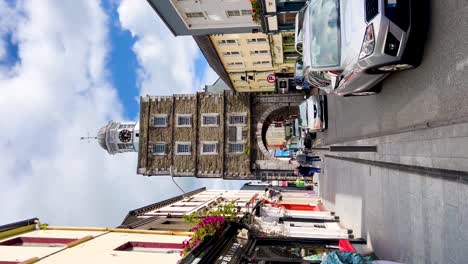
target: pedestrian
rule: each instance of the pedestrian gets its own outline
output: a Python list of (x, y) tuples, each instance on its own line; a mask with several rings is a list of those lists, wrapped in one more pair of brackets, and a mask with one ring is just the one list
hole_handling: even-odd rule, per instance
[(316, 173), (320, 173), (321, 171), (321, 169), (316, 167), (308, 167), (300, 165), (294, 169), (295, 174), (301, 176), (307, 177), (308, 176), (313, 176), (315, 172)]
[(301, 152), (296, 155), (296, 159), (299, 164), (303, 166), (308, 166), (312, 165), (313, 162), (316, 162), (321, 161), (320, 156), (310, 156)]

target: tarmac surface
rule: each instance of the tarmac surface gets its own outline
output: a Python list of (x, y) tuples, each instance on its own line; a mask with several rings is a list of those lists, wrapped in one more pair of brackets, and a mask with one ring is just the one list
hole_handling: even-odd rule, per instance
[(330, 144), (374, 136), (378, 136), (452, 124), (468, 122), (468, 3), (464, 0), (436, 1), (422, 1), (430, 4), (431, 12), (429, 30), (424, 49), (423, 61), (418, 68), (393, 74), (383, 81), (383, 88), (381, 93), (375, 96), (353, 97), (346, 97), (328, 96), (328, 130), (319, 136), (325, 144)]
[(392, 74), (383, 83), (382, 92), (376, 96), (358, 97), (328, 97), (328, 129), (318, 135), (322, 146), (337, 144), (350, 146), (377, 145), (377, 153), (343, 153), (321, 152), (323, 173), (318, 177), (320, 195), (327, 209), (335, 212), (346, 227), (353, 229), (355, 236), (367, 239), (368, 244), (381, 259), (405, 263), (468, 263), (468, 4), (467, 0), (440, 1), (430, 0), (431, 20), (422, 63), (417, 69)]

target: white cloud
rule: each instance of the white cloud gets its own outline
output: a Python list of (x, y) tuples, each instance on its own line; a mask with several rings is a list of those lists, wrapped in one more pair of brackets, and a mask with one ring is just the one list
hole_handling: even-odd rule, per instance
[(195, 76), (194, 61), (199, 54), (199, 50), (193, 39), (187, 36), (174, 37), (172, 34), (152, 9), (146, 1), (123, 0), (118, 9), (119, 18), (122, 28), (129, 30), (137, 40), (133, 48), (140, 65), (139, 74), (140, 94), (144, 95), (148, 94), (169, 95), (175, 93), (191, 93), (194, 89), (198, 88), (195, 83)]
[(206, 69), (204, 76), (204, 83), (210, 85), (214, 83), (219, 77), (215, 71), (211, 69), (212, 68), (208, 66)]
[[(110, 156), (95, 143), (88, 144), (78, 139), (88, 131), (94, 132), (110, 119), (119, 120), (122, 116), (122, 106), (115, 90), (108, 78), (110, 73), (106, 71), (106, 62), (109, 51), (108, 18), (97, 1), (18, 1), (9, 17), (4, 16), (6, 1), (0, 0), (0, 25), (9, 25), (5, 32), (13, 32), (18, 45), (19, 63), (11, 68), (0, 68), (0, 111), (2, 123), (0, 133), (0, 180), (2, 188), (0, 195), (0, 224), (36, 216), (51, 224), (66, 225), (88, 225), (109, 226), (118, 225), (128, 210), (179, 194), (169, 177), (157, 178), (147, 178), (136, 175), (136, 154)], [(135, 33), (142, 32), (150, 35), (140, 39), (134, 47), (142, 64), (142, 92), (161, 94), (172, 92), (173, 87), (190, 87), (193, 79), (193, 58), (197, 48), (189, 41), (177, 41), (167, 36), (162, 28), (154, 28), (155, 34), (150, 32), (151, 23), (139, 24), (140, 13), (146, 14), (150, 8), (132, 9), (133, 15), (128, 15), (128, 23), (135, 26)], [(195, 181), (191, 179), (178, 179), (187, 191), (204, 184), (224, 186), (222, 181)], [(172, 58), (160, 55), (163, 50), (152, 49), (150, 42), (178, 53), (174, 57), (175, 65), (166, 68)], [(161, 64), (147, 59), (149, 57), (160, 58)], [(164, 76), (180, 76), (176, 82)], [(127, 2), (123, 2), (120, 11), (124, 10)], [(156, 20), (152, 12), (151, 22)], [(230, 181), (229, 185), (238, 185)]]

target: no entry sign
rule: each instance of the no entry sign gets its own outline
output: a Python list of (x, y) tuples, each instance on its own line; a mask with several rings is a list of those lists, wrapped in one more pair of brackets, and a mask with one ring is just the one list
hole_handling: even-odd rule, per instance
[(276, 82), (276, 78), (275, 74), (269, 74), (267, 77), (267, 82), (271, 83), (275, 83)]

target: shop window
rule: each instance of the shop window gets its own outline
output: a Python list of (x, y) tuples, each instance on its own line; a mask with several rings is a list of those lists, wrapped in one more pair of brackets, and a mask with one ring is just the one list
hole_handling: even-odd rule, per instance
[(0, 243), (0, 246), (14, 246), (37, 247), (63, 247), (70, 243), (71, 243), (77, 240), (78, 239), (61, 238), (57, 238), (37, 237), (17, 237), (12, 239), (4, 241)]
[(180, 254), (183, 247), (182, 243), (170, 243), (148, 242), (140, 242), (130, 241), (126, 243), (114, 249), (114, 250), (119, 251), (145, 252), (152, 253)]

